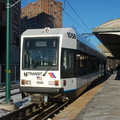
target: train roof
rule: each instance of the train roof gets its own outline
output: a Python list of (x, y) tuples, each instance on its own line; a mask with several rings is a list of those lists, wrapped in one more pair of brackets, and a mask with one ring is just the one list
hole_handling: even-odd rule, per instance
[(41, 33), (41, 36), (44, 32), (44, 35), (52, 35), (65, 34), (70, 31), (72, 30), (73, 32), (73, 29), (71, 28), (46, 28), (44, 29), (29, 29), (24, 32), (23, 32), (22, 36), (26, 36), (30, 35), (28, 36), (36, 35), (40, 35)]
[(81, 35), (78, 33), (76, 33), (77, 37), (78, 40), (90, 47), (98, 51), (97, 47), (92, 44), (91, 42), (86, 39)]
[(71, 28), (52, 28), (46, 27), (48, 28), (40, 29), (29, 29), (24, 32), (23, 32), (22, 36), (25, 36), (23, 37), (28, 36), (26, 37), (31, 36), (46, 35), (59, 35), (66, 34), (68, 32), (75, 32), (76, 36), (77, 36), (77, 40), (78, 40), (88, 46), (92, 48), (97, 51), (99, 51), (96, 46), (95, 46), (86, 39), (81, 35), (77, 32), (73, 30), (75, 29)]

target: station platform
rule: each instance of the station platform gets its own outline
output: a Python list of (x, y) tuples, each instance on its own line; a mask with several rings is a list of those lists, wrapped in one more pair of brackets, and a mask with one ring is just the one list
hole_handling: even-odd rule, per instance
[(97, 86), (85, 93), (76, 100), (62, 111), (51, 120), (120, 120), (120, 80), (116, 79), (116, 73), (114, 73), (104, 82)]

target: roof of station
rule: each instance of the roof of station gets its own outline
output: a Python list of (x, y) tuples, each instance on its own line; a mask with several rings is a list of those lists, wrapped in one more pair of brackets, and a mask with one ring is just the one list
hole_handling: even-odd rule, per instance
[(115, 19), (104, 23), (97, 27), (92, 29), (93, 34), (101, 41), (106, 48), (107, 50), (106, 54), (105, 51), (102, 50), (104, 48), (99, 46), (99, 49), (100, 47), (102, 51), (108, 56), (106, 57), (112, 57), (112, 56), (116, 59), (120, 59), (120, 18), (116, 19)]

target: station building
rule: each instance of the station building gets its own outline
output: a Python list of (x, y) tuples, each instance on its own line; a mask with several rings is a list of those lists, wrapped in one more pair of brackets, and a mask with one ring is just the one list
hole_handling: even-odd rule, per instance
[(120, 64), (120, 18), (116, 18), (118, 19), (114, 19), (104, 23), (95, 28), (92, 29), (93, 34), (101, 41), (102, 44), (103, 42), (103, 45), (100, 45), (98, 46), (101, 50), (107, 57), (107, 67), (112, 68), (116, 68), (117, 64)]

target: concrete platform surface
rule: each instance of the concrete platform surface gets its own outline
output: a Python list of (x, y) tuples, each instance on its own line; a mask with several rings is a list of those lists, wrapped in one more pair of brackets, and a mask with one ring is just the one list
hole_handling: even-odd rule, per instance
[(74, 120), (120, 120), (120, 80), (115, 80), (116, 78), (116, 74), (112, 74), (106, 82), (96, 94), (93, 98), (85, 107), (75, 118)]

